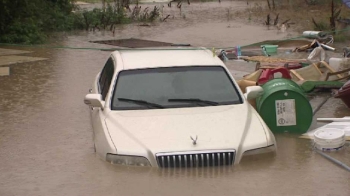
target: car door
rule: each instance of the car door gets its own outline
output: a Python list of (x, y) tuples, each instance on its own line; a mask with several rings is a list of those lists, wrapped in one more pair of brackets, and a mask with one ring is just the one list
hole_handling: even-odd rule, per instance
[[(92, 124), (94, 132), (95, 151), (103, 157), (107, 156), (106, 155), (105, 152), (110, 152), (110, 146), (111, 141), (104, 121), (105, 117), (105, 112), (103, 108), (101, 108), (94, 107), (91, 111)], [(96, 77), (95, 83), (97, 91), (96, 93), (101, 95), (103, 101), (106, 101), (107, 94), (111, 84), (114, 73), (115, 68), (114, 67), (114, 61), (112, 57), (110, 57), (107, 61), (103, 69), (97, 78)], [(107, 105), (109, 104), (104, 104)]]

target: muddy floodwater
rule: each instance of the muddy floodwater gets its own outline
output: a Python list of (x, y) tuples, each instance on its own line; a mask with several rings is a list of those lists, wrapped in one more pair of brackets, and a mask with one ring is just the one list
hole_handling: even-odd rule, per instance
[[(188, 169), (168, 169), (129, 167), (112, 165), (102, 160), (94, 153), (89, 108), (82, 102), (95, 76), (102, 68), (110, 52), (90, 49), (79, 50), (73, 49), (27, 48), (6, 46), (6, 48), (34, 51), (25, 55), (46, 58), (49, 60), (14, 65), (10, 65), (11, 71), (10, 76), (0, 77), (0, 196), (23, 195), (145, 195), (287, 195), (350, 195), (350, 173), (321, 156), (313, 151), (311, 140), (301, 139), (296, 135), (285, 133), (276, 135), (278, 151), (276, 156), (259, 156), (243, 159), (241, 163), (232, 167)], [(275, 39), (286, 39), (294, 34), (289, 32), (281, 33), (276, 30), (268, 30), (260, 25), (238, 22), (226, 17), (225, 10), (245, 9), (247, 1), (228, 1), (230, 2), (193, 3), (185, 8), (186, 17), (180, 16), (176, 7), (163, 9), (175, 16), (165, 22), (147, 27), (136, 24), (120, 26), (113, 32), (80, 32), (65, 34), (63, 38), (52, 40), (50, 45), (86, 48), (111, 48), (112, 46), (92, 43), (88, 41), (112, 39), (137, 38), (175, 43), (189, 43), (196, 46), (215, 47), (228, 47)], [(342, 117), (350, 114), (340, 100), (330, 99), (316, 115), (318, 117)], [(227, 65), (234, 77), (238, 78), (254, 70), (255, 64), (229, 61)], [(350, 146), (348, 141), (343, 150), (328, 154), (350, 166)], [(316, 104), (322, 102), (323, 97), (319, 96)], [(211, 13), (211, 15), (198, 15), (198, 13)], [(320, 124), (313, 123), (314, 128)]]

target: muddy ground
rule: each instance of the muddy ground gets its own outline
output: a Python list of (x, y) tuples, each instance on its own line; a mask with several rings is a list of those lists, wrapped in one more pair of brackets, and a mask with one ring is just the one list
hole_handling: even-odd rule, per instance
[[(220, 4), (216, 2), (191, 4), (187, 9), (186, 18), (180, 16), (177, 8), (168, 9), (167, 12), (174, 13), (174, 18), (163, 23), (152, 24), (152, 27), (138, 26), (138, 24), (125, 25), (118, 27), (114, 35), (110, 32), (78, 32), (65, 34), (63, 38), (52, 40), (50, 45), (85, 48), (80, 50), (68, 49), (30, 48), (33, 53), (23, 55), (46, 58), (49, 60), (11, 65), (11, 75), (0, 78), (0, 195), (136, 195), (350, 195), (350, 176), (348, 172), (320, 156), (312, 150), (312, 141), (305, 139), (300, 139), (298, 135), (286, 133), (276, 135), (278, 150), (276, 157), (260, 156), (242, 161), (238, 166), (219, 168), (179, 169), (137, 168), (112, 165), (98, 158), (93, 151), (92, 131), (88, 107), (82, 102), (96, 74), (100, 71), (109, 55), (109, 52), (97, 50), (93, 48), (110, 48), (111, 46), (88, 42), (98, 40), (136, 38), (176, 43), (188, 43), (192, 45), (218, 48), (249, 44), (266, 40), (284, 39), (294, 36), (293, 32), (282, 33), (275, 30), (268, 30), (263, 26), (246, 23), (239, 23), (225, 17), (225, 9), (244, 9), (246, 5), (244, 1), (228, 1)], [(342, 117), (350, 113), (339, 100), (330, 99), (316, 115), (318, 117)], [(229, 61), (227, 65), (236, 80), (255, 69), (255, 64), (249, 63)], [(332, 152), (332, 156), (350, 165), (350, 147), (348, 142), (343, 149), (337, 152)], [(323, 100), (323, 95), (318, 95), (313, 103), (314, 107)], [(27, 48), (6, 46), (12, 49), (29, 49)], [(314, 124), (315, 128), (321, 124)]]

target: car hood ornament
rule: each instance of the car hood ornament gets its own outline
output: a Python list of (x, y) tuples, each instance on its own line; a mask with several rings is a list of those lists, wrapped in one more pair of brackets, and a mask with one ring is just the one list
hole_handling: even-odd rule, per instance
[(196, 145), (197, 143), (197, 138), (198, 140), (197, 134), (195, 140), (191, 135), (190, 137), (193, 142), (193, 145)]

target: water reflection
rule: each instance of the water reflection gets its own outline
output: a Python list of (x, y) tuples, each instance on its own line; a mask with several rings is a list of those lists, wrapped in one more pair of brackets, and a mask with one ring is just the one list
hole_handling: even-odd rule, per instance
[(189, 168), (166, 168), (158, 169), (156, 173), (159, 177), (172, 178), (186, 179), (197, 178), (214, 178), (221, 177), (229, 175), (234, 171), (233, 167), (227, 166), (223, 166), (225, 167), (209, 167)]

